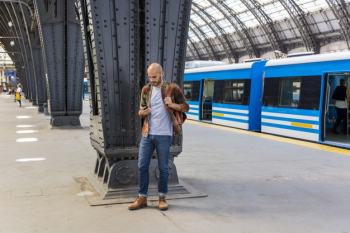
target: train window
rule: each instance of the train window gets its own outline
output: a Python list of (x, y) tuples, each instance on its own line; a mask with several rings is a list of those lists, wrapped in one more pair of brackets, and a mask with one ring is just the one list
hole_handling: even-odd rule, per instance
[(215, 80), (214, 83), (214, 97), (213, 102), (216, 103), (222, 103), (223, 101), (223, 92), (225, 84), (225, 81), (223, 80)]
[(194, 101), (199, 101), (200, 84), (200, 81), (193, 81), (192, 84), (192, 96), (191, 100)]
[(201, 81), (193, 81), (191, 82), (184, 82), (184, 87), (183, 92), (187, 100), (192, 101), (199, 101), (200, 82)]
[(298, 108), (300, 103), (300, 95), (301, 79), (299, 78), (282, 78), (280, 84), (281, 82), (280, 88), (279, 105), (287, 107)]
[(192, 82), (184, 82), (184, 93), (187, 100), (192, 100), (193, 84)]
[(319, 110), (321, 86), (321, 82), (322, 78), (321, 76), (305, 76), (307, 77), (302, 77), (302, 81), (300, 99), (300, 104), (299, 108), (301, 109), (318, 110)]
[(227, 80), (226, 82), (225, 80), (224, 95), (224, 103), (229, 103), (242, 104), (243, 100), (244, 86), (244, 80)]

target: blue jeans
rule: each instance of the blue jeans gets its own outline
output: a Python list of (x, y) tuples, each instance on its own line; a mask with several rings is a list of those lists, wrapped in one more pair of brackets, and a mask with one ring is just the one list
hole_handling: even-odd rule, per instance
[(158, 191), (161, 195), (165, 195), (168, 191), (169, 168), (168, 167), (170, 153), (170, 149), (172, 141), (172, 136), (152, 135), (148, 135), (148, 139), (142, 136), (140, 144), (138, 161), (139, 175), (139, 195), (147, 197), (149, 182), (149, 167), (153, 152), (156, 149), (158, 161), (158, 166), (160, 174), (158, 184)]

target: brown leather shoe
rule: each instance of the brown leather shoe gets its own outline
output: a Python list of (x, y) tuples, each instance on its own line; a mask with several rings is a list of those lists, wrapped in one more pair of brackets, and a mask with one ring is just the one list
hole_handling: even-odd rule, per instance
[(168, 205), (166, 201), (166, 197), (165, 196), (161, 197), (163, 196), (159, 196), (159, 209), (163, 211), (167, 210), (168, 209)]
[(130, 210), (135, 210), (145, 207), (147, 207), (147, 198), (144, 197), (139, 195), (135, 202), (129, 205), (128, 208)]

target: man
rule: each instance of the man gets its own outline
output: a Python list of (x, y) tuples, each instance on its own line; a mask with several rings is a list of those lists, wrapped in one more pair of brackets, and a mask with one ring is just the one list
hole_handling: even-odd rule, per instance
[(173, 133), (182, 134), (181, 129), (173, 113), (174, 110), (185, 112), (189, 111), (189, 106), (179, 86), (173, 84), (171, 95), (170, 97), (167, 96), (168, 88), (170, 84), (163, 79), (164, 73), (160, 64), (154, 63), (149, 66), (147, 71), (149, 79), (151, 83), (143, 87), (141, 96), (139, 116), (144, 119), (145, 117), (140, 144), (138, 160), (139, 176), (139, 195), (137, 199), (133, 204), (129, 205), (129, 210), (135, 210), (147, 206), (148, 189), (149, 181), (149, 165), (155, 148), (157, 152), (158, 166), (160, 172), (158, 185), (159, 199), (159, 210), (168, 210), (168, 205), (166, 201), (166, 194), (168, 190), (169, 167), (168, 169), (170, 149), (172, 142)]
[(337, 132), (337, 128), (341, 122), (342, 120), (343, 122), (343, 133), (347, 135), (347, 130), (348, 126), (347, 125), (347, 107), (348, 109), (346, 95), (347, 89), (345, 85), (346, 85), (346, 80), (341, 78), (340, 82), (340, 86), (337, 86), (332, 96), (333, 101), (335, 108), (337, 112), (337, 118), (335, 123), (332, 129), (332, 132), (336, 134), (340, 134)]

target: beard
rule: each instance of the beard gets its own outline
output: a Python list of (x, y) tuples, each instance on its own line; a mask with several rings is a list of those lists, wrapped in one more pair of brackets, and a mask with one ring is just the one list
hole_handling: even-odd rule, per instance
[(158, 81), (154, 82), (151, 82), (154, 87), (155, 85), (155, 87), (160, 85), (162, 83), (162, 79), (161, 76), (160, 76)]

